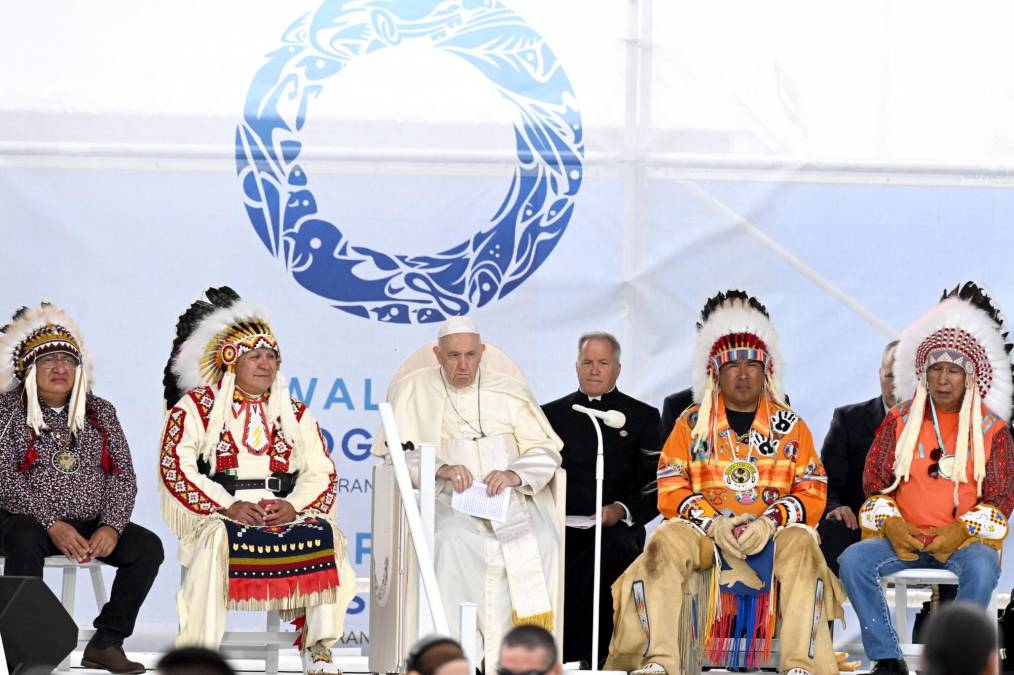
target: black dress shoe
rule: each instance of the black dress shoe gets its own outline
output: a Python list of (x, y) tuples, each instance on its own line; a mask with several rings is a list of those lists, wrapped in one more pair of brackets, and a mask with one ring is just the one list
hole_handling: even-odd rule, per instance
[(902, 659), (885, 659), (876, 661), (871, 674), (880, 675), (909, 675), (909, 670), (906, 662)]

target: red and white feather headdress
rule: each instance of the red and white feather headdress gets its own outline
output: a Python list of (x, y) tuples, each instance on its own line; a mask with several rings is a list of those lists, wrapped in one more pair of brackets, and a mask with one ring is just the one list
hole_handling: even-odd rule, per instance
[(981, 409), (983, 405), (1002, 420), (1009, 420), (1014, 406), (1014, 384), (1010, 354), (1012, 348), (1003, 316), (997, 304), (983, 288), (973, 282), (967, 282), (943, 293), (940, 303), (910, 325), (902, 334), (896, 352), (894, 366), (895, 395), (898, 401), (911, 401), (907, 422), (899, 439), (895, 454), (895, 481), (886, 491), (893, 491), (903, 480), (907, 480), (926, 410), (928, 395), (926, 372), (935, 363), (953, 363), (966, 372), (966, 388), (959, 414), (954, 470), (952, 474), (956, 504), (958, 484), (966, 481), (966, 467), (970, 446), (972, 451), (973, 474), (980, 491), (985, 472), (985, 459)]

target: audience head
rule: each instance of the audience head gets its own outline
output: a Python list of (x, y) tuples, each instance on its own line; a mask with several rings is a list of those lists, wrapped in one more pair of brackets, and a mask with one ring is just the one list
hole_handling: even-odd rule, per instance
[(581, 391), (589, 396), (601, 396), (613, 389), (621, 370), (620, 360), (621, 350), (619, 341), (611, 333), (597, 331), (583, 334), (579, 339), (576, 369)]
[(514, 628), (505, 635), (501, 644), (497, 669), (498, 675), (558, 675), (563, 671), (558, 659), (557, 647), (552, 634), (543, 628), (533, 625), (522, 625)]
[(421, 675), (470, 675), (469, 665), (461, 646), (453, 639), (437, 635), (431, 635), (421, 639), (412, 647), (406, 660), (405, 667), (406, 672)]
[(925, 675), (996, 675), (998, 668), (996, 622), (979, 606), (963, 602), (954, 602), (946, 605), (933, 614), (924, 633), (924, 648), (923, 657), (925, 665), (922, 671)]
[(185, 647), (175, 649), (164, 655), (157, 664), (157, 671), (162, 675), (235, 675), (235, 671), (229, 665), (221, 655), (214, 651), (198, 647)]
[(882, 397), (884, 404), (890, 407), (894, 406), (897, 402), (894, 391), (894, 375), (893, 370), (896, 348), (898, 344), (899, 340), (893, 340), (886, 345), (882, 354), (882, 359), (879, 371), (879, 378)]

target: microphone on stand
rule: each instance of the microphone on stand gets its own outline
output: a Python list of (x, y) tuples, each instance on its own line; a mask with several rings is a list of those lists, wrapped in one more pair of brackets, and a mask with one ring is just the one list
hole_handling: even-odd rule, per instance
[(615, 410), (602, 411), (586, 407), (575, 403), (571, 408), (575, 411), (587, 414), (602, 420), (607, 426), (617, 429), (622, 428), (625, 424), (626, 420), (625, 416), (622, 412)]
[(603, 442), (599, 419), (609, 427), (618, 429), (624, 426), (626, 419), (624, 413), (614, 410), (602, 411), (575, 404), (571, 407), (576, 412), (587, 414), (596, 432), (597, 445), (595, 477), (596, 481), (596, 498), (594, 556), (592, 636), (591, 673), (599, 673), (599, 628), (600, 606), (601, 554), (604, 469)]

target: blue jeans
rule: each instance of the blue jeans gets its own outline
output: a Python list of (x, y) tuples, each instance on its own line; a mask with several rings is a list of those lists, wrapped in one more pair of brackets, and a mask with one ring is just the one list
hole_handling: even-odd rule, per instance
[(881, 577), (904, 569), (917, 568), (946, 569), (956, 575), (959, 583), (956, 600), (972, 602), (984, 608), (988, 607), (999, 579), (1000, 571), (998, 551), (977, 542), (954, 553), (946, 563), (939, 563), (929, 554), (920, 551), (918, 561), (901, 561), (886, 538), (871, 538), (849, 546), (839, 557), (840, 577), (859, 620), (864, 648), (868, 659), (875, 660), (902, 658), (897, 634), (891, 620), (890, 610), (879, 584)]

